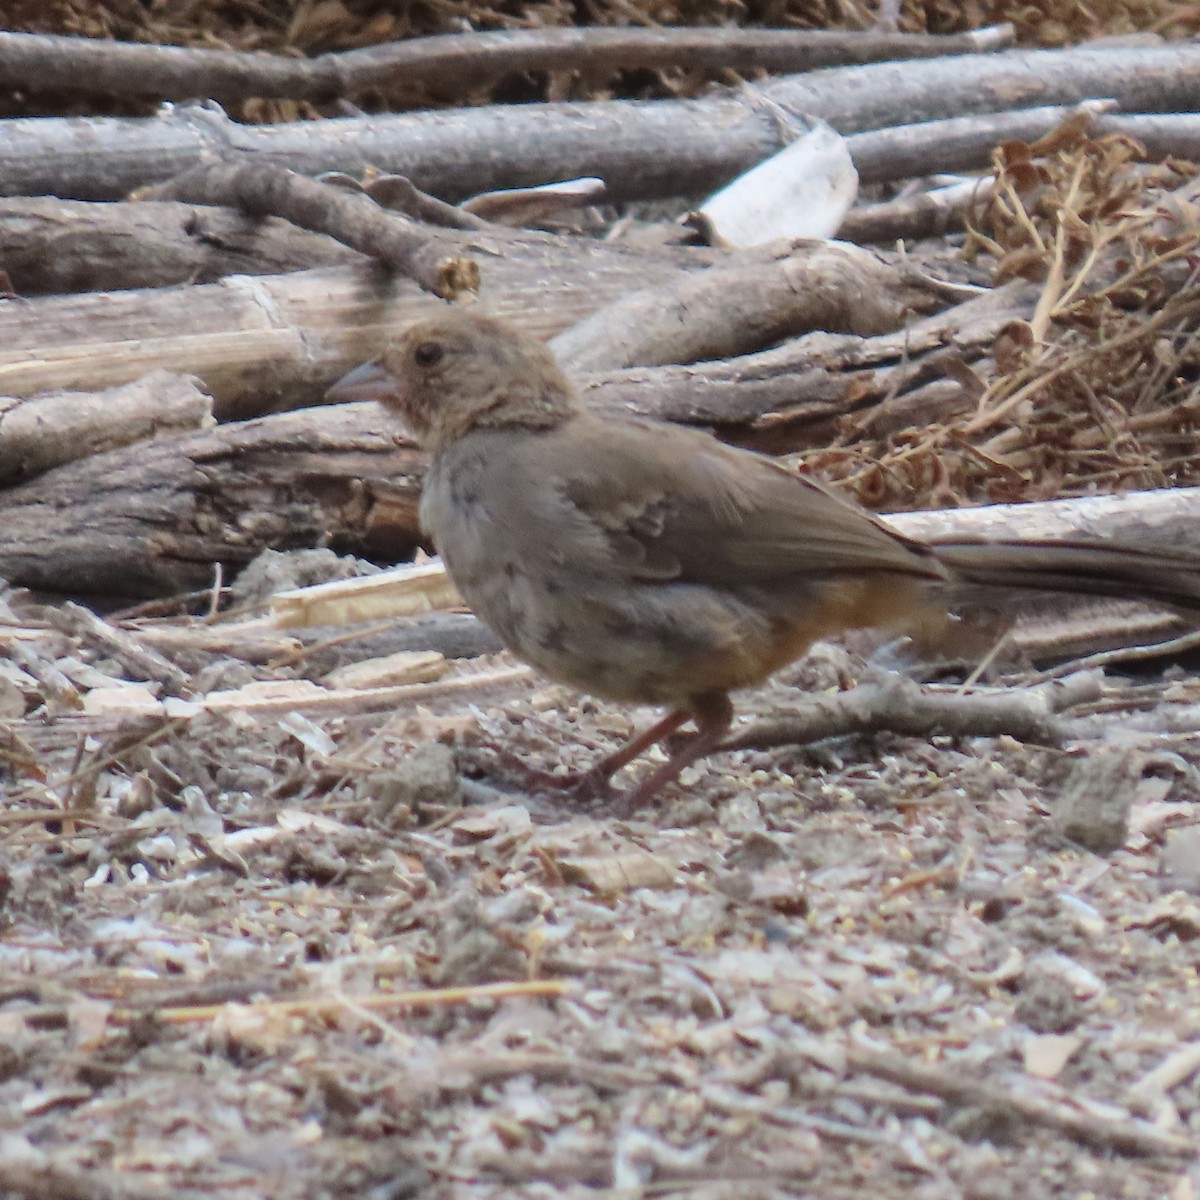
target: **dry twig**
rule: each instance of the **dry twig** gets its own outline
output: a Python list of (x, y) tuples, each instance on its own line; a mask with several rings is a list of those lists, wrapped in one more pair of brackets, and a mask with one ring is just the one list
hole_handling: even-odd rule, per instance
[[(522, 997), (557, 998), (570, 994), (576, 987), (570, 981), (531, 980), (413, 991), (381, 992), (352, 997), (354, 1006), (373, 1011), (392, 1011), (474, 1003), (483, 1000), (498, 1000)], [(281, 1017), (336, 1017), (347, 1008), (347, 1002), (338, 996), (321, 996), (284, 1000), (250, 1002), (242, 1006), (255, 1016), (271, 1019)], [(226, 1004), (154, 1009), (158, 1018), (170, 1024), (183, 1024), (212, 1021), (228, 1009)]]
[(1015, 1119), (1018, 1124), (1030, 1124), (1055, 1131), (1082, 1145), (1128, 1155), (1194, 1158), (1196, 1149), (1193, 1139), (1158, 1129), (1150, 1123), (1129, 1118), (1121, 1119), (1107, 1118), (1035, 1095), (1027, 1095), (968, 1078), (960, 1069), (918, 1063), (895, 1052), (850, 1045), (845, 1053), (847, 1066), (919, 1091), (937, 1095), (953, 1103), (970, 1104)]
[(923, 687), (899, 674), (890, 674), (878, 682), (867, 683), (828, 697), (806, 696), (803, 707), (787, 716), (761, 720), (727, 738), (720, 749), (763, 749), (786, 745), (802, 745), (830, 738), (887, 732), (924, 738), (936, 737), (1009, 736), (1025, 742), (1052, 746), (1061, 745), (1068, 734), (1055, 714), (1075, 705), (1099, 698), (1101, 691), (1100, 673), (1080, 673), (1063, 680), (1024, 691), (1010, 688), (964, 694), (955, 690), (939, 691)]

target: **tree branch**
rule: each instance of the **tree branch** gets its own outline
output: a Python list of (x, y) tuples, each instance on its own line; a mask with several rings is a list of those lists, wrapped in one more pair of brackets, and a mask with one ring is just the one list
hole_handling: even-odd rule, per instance
[(726, 739), (719, 749), (765, 749), (786, 745), (804, 745), (830, 738), (886, 732), (927, 739), (936, 736), (963, 737), (1008, 735), (1023, 742), (1051, 746), (1061, 745), (1066, 739), (1066, 730), (1055, 714), (1074, 705), (1100, 698), (1102, 674), (1092, 671), (1024, 690), (1010, 688), (962, 693), (955, 689), (933, 690), (896, 673), (829, 696), (808, 695), (797, 712), (757, 722)]
[(464, 252), (464, 236), (425, 226), (383, 208), (367, 196), (303, 177), (285, 168), (261, 161), (199, 166), (141, 194), (141, 199), (178, 201), (232, 207), (254, 217), (280, 217), (304, 229), (328, 235), (419, 284), (425, 291), (450, 299), (459, 291), (464, 260), (453, 257)]
[(141, 44), (42, 34), (0, 32), (0, 86), (37, 93), (64, 88), (181, 101), (204, 97), (224, 104), (253, 97), (282, 98), (320, 103), (374, 89), (418, 91), (435, 87), (441, 100), (460, 99), (489, 81), (511, 74), (534, 71), (585, 71), (593, 75), (639, 68), (684, 67), (709, 71), (805, 71), (845, 64), (997, 50), (1013, 44), (1011, 25), (943, 37), (894, 33), (719, 27), (673, 28), (543, 28), (420, 37), (306, 59), (223, 50)]
[(745, 354), (790, 336), (816, 329), (865, 335), (900, 329), (908, 311), (931, 298), (906, 283), (896, 268), (858, 247), (837, 243), (804, 241), (779, 249), (740, 252), (731, 266), (711, 268), (617, 300), (555, 338), (551, 347), (566, 368), (577, 372), (719, 360)]
[(1171, 117), (1103, 118), (1099, 130), (1128, 129), (1160, 154), (1169, 148), (1183, 155), (1200, 141), (1200, 121), (1194, 115), (1200, 90), (1200, 45), (1179, 43), (1149, 47), (1093, 47), (868, 64), (779, 78), (761, 87), (685, 101), (615, 101), (513, 105), (243, 127), (203, 109), (180, 108), (151, 119), (19, 119), (11, 121), (0, 193), (113, 200), (196, 165), (208, 157), (226, 161), (237, 151), (313, 176), (335, 169), (357, 177), (368, 167), (405, 175), (419, 188), (451, 202), (479, 192), (531, 185), (582, 174), (602, 177), (612, 200), (705, 194), (789, 143), (801, 125), (795, 114), (825, 119), (844, 135), (891, 127), (900, 112), (912, 123), (1031, 107), (1078, 104), (1094, 98), (1114, 99), (1124, 113), (1172, 113)]

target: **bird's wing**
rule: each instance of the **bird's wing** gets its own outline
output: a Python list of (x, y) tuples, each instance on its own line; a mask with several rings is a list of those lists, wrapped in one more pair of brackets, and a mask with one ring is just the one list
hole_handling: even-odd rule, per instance
[(946, 574), (928, 548), (887, 528), (863, 510), (814, 481), (797, 476), (763, 456), (731, 448), (701, 432), (657, 423), (582, 417), (561, 428), (552, 456), (560, 494), (572, 511), (572, 522), (589, 533), (576, 541), (577, 551), (599, 568), (642, 580), (660, 579), (722, 586), (772, 584), (790, 580), (837, 578), (863, 570), (881, 570), (938, 580)]

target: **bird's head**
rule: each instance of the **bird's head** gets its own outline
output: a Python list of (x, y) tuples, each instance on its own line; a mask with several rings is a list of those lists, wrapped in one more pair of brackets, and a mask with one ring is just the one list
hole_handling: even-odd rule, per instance
[(341, 378), (326, 395), (333, 402), (374, 399), (399, 415), (416, 441), (435, 452), (476, 428), (512, 426), (546, 428), (556, 425), (580, 409), (576, 393), (545, 344), (499, 321), (470, 311), (453, 309), (415, 323), (374, 359)]

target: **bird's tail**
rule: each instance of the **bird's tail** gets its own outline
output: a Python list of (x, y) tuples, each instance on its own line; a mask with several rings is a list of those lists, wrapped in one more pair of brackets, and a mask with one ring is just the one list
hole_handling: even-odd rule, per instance
[(1200, 556), (1134, 547), (1126, 543), (1087, 542), (950, 540), (933, 542), (937, 559), (950, 569), (957, 580), (976, 586), (1028, 589), (1150, 601), (1168, 606), (1200, 620)]

